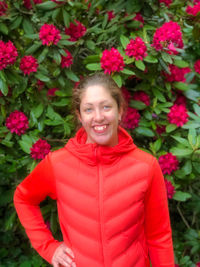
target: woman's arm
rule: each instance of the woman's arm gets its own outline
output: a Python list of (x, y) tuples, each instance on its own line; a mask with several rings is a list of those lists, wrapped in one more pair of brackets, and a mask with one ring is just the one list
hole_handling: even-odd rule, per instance
[(28, 236), (30, 240), (32, 245), (42, 257), (50, 263), (51, 263), (53, 255), (58, 246), (60, 246), (61, 242), (59, 242), (53, 238), (52, 234), (47, 227), (42, 216), (39, 206), (40, 202), (44, 200), (48, 196), (56, 200), (56, 195), (55, 182), (51, 165), (48, 155), (45, 159), (40, 162), (37, 166), (22, 182), (22, 183), (17, 186), (14, 196), (14, 204), (20, 220), (25, 229)]
[(153, 267), (174, 267), (174, 257), (172, 240), (172, 236), (170, 222), (168, 207), (168, 203), (165, 184), (161, 169), (157, 161), (158, 160), (154, 160), (153, 167), (150, 175), (152, 175), (152, 179), (150, 183), (149, 189), (146, 195), (145, 200), (145, 233), (151, 262)]

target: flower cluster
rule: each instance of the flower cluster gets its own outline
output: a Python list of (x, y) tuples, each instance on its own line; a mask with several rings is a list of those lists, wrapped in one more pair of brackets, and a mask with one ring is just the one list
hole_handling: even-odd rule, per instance
[(182, 94), (179, 93), (177, 96), (175, 101), (174, 104), (181, 105), (185, 106), (185, 108), (187, 103), (186, 102), (186, 97)]
[(123, 96), (126, 102), (129, 103), (131, 98), (131, 94), (130, 93), (126, 88), (124, 85), (121, 89), (122, 91)]
[[(141, 14), (139, 13), (140, 12), (136, 13), (136, 15), (133, 19), (133, 21), (139, 21), (140, 23), (139, 27), (142, 28), (144, 24), (144, 20)], [(136, 30), (137, 30), (137, 29), (136, 28)]]
[(170, 111), (167, 115), (168, 120), (171, 124), (175, 124), (179, 127), (183, 126), (186, 122), (187, 124), (188, 118), (190, 116), (188, 116), (186, 107), (183, 105), (179, 105), (175, 104), (170, 108)]
[(176, 48), (180, 48), (179, 49), (183, 48), (183, 43), (181, 29), (177, 22), (170, 21), (165, 23), (161, 26), (161, 27), (157, 29), (153, 37), (153, 42), (152, 46), (158, 51), (161, 50), (165, 50), (167, 53), (172, 54), (177, 54)]
[(170, 174), (169, 175), (174, 171), (176, 171), (179, 167), (179, 162), (176, 157), (177, 156), (175, 156), (171, 153), (167, 153), (167, 154), (160, 156), (158, 160), (161, 168), (164, 175), (166, 174)]
[(117, 49), (113, 48), (110, 49), (112, 50), (104, 50), (100, 61), (101, 63), (101, 68), (104, 69), (104, 73), (112, 74), (110, 73), (114, 72), (118, 72), (124, 69), (124, 63), (123, 58)]
[(14, 45), (11, 41), (9, 41), (6, 43), (0, 40), (0, 70), (1, 70), (5, 68), (9, 65), (14, 64), (18, 55), (16, 47)]
[(194, 7), (190, 6), (187, 6), (186, 11), (189, 15), (191, 15), (196, 16), (200, 11), (200, 2), (198, 2), (198, 3), (193, 6)]
[(147, 49), (146, 46), (141, 37), (136, 37), (134, 41), (134, 39), (131, 39), (129, 44), (127, 46), (125, 50), (127, 56), (128, 55), (130, 57), (134, 57), (136, 61), (137, 60), (143, 60), (143, 58), (147, 56), (147, 52), (146, 54)]
[(53, 44), (57, 44), (61, 38), (60, 31), (52, 24), (45, 24), (40, 28), (39, 37), (42, 41), (42, 44), (45, 45), (49, 46)]
[(56, 88), (52, 88), (47, 91), (47, 96), (48, 96), (52, 97), (55, 96), (55, 92), (60, 89)]
[(67, 68), (72, 65), (73, 61), (73, 59), (71, 53), (67, 50), (65, 50), (65, 54), (66, 52), (67, 56), (62, 56), (61, 63), (61, 67), (63, 68)]
[(30, 56), (25, 56), (21, 59), (20, 64), (20, 68), (22, 72), (26, 75), (30, 75), (31, 72), (37, 72), (38, 65), (37, 58), (36, 60), (33, 56), (29, 55)]
[(114, 11), (112, 10), (107, 12), (108, 16), (108, 21), (111, 21), (115, 16)]
[(174, 187), (171, 182), (172, 181), (169, 181), (165, 179), (166, 190), (167, 192), (167, 197), (170, 199), (172, 199), (174, 194), (176, 193), (174, 192), (176, 192)]
[(164, 3), (167, 7), (171, 7), (169, 6), (171, 5), (173, 1), (171, 0), (159, 0), (160, 3)]
[[(32, 7), (31, 0), (24, 0), (24, 6), (28, 9), (32, 9)], [(32, 1), (36, 4), (38, 4), (42, 3), (42, 0), (34, 0)]]
[(1, 16), (5, 15), (8, 7), (7, 2), (6, 4), (5, 0), (4, 1), (0, 1), (0, 16)]
[(138, 91), (134, 93), (133, 98), (134, 100), (143, 102), (146, 106), (149, 106), (150, 104), (150, 98), (148, 94), (147, 94), (143, 91)]
[(139, 114), (138, 110), (135, 109), (131, 107), (128, 107), (124, 118), (123, 119), (122, 123), (123, 127), (124, 127), (128, 129), (133, 129), (137, 127), (138, 127), (140, 118), (140, 114)]
[(71, 22), (68, 28), (66, 26), (65, 31), (65, 33), (70, 36), (69, 42), (70, 41), (76, 41), (81, 38), (81, 37), (85, 35), (86, 31), (87, 30), (85, 26), (80, 22), (76, 20), (75, 21), (74, 23)]
[(200, 74), (200, 59), (196, 61), (194, 65), (194, 68), (197, 73)]
[(40, 140), (36, 141), (30, 149), (31, 150), (31, 154), (30, 152), (32, 158), (37, 159), (42, 159), (49, 153), (51, 148), (50, 144), (48, 144), (46, 140), (38, 139)]
[(169, 65), (169, 70), (171, 74), (170, 74), (163, 72), (163, 74), (166, 78), (167, 81), (172, 82), (184, 82), (186, 81), (185, 76), (185, 74), (189, 73), (192, 70), (188, 67), (182, 68), (180, 68), (172, 64)]
[(25, 132), (28, 128), (28, 119), (24, 113), (20, 111), (16, 110), (12, 112), (6, 120), (6, 127), (12, 132), (10, 133), (15, 133), (20, 136), (21, 135), (25, 133)]

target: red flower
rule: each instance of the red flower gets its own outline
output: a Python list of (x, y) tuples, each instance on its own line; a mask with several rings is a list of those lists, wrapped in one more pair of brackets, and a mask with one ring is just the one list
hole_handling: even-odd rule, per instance
[(4, 0), (0, 2), (0, 16), (1, 16), (5, 15), (7, 10), (8, 6), (5, 0)]
[(70, 41), (76, 41), (81, 38), (81, 37), (85, 35), (86, 31), (87, 30), (85, 26), (80, 22), (76, 20), (75, 19), (75, 23), (73, 23), (71, 22), (68, 28), (65, 28), (65, 33), (70, 36), (69, 42)]
[(66, 52), (67, 56), (62, 56), (61, 65), (62, 68), (68, 68), (71, 64), (72, 66), (73, 60), (71, 53), (67, 50), (65, 50), (65, 54)]
[(50, 148), (51, 148), (50, 144), (48, 144), (46, 140), (38, 139), (40, 140), (36, 141), (30, 149), (31, 150), (31, 154), (30, 152), (32, 158), (37, 159), (42, 159), (50, 152)]
[(170, 111), (167, 116), (168, 117), (168, 121), (173, 124), (175, 124), (179, 127), (183, 126), (186, 122), (187, 124), (188, 118), (190, 116), (188, 116), (186, 107), (183, 105), (179, 105), (175, 104), (171, 107)]
[(126, 102), (129, 103), (131, 98), (131, 94), (130, 93), (126, 88), (125, 86), (121, 86), (123, 87), (121, 88), (123, 96)]
[(183, 48), (183, 43), (181, 29), (177, 22), (170, 21), (165, 23), (159, 28), (156, 31), (153, 37), (153, 43), (152, 45), (157, 51), (162, 50), (163, 50), (170, 54), (177, 54), (176, 48)]
[(164, 3), (167, 7), (171, 7), (169, 6), (171, 5), (173, 1), (171, 0), (159, 0), (160, 3)]
[(186, 103), (187, 105), (186, 101), (186, 97), (184, 95), (180, 94), (178, 94), (176, 99), (174, 103), (175, 104), (180, 105), (184, 105), (186, 108)]
[(123, 58), (117, 49), (113, 48), (110, 49), (112, 50), (104, 50), (101, 59), (101, 68), (104, 69), (104, 73), (112, 74), (110, 73), (114, 72), (118, 72), (124, 69), (124, 63)]
[(198, 262), (197, 264), (196, 262), (196, 267), (200, 267), (200, 262)]
[(179, 267), (179, 265), (177, 264), (175, 264), (175, 267)]
[(196, 61), (194, 65), (194, 68), (197, 73), (200, 74), (200, 59)]
[[(32, 9), (32, 7), (31, 0), (24, 0), (24, 6), (28, 9)], [(42, 3), (42, 0), (34, 0), (32, 1), (36, 4)]]
[(150, 104), (150, 99), (149, 95), (142, 91), (137, 91), (136, 93), (135, 91), (133, 98), (134, 100), (143, 102), (146, 106), (149, 106)]
[(1, 70), (5, 68), (9, 65), (14, 64), (18, 55), (16, 47), (14, 45), (11, 41), (9, 41), (6, 43), (0, 40), (0, 70)]
[(196, 16), (200, 11), (200, 2), (196, 2), (198, 3), (196, 4), (192, 7), (193, 6), (187, 6), (186, 11), (189, 15), (191, 15)]
[(25, 56), (21, 59), (20, 64), (20, 68), (22, 72), (26, 75), (30, 75), (31, 72), (37, 72), (38, 65), (37, 61), (34, 57), (30, 55), (31, 56)]
[(113, 9), (112, 11), (109, 11), (107, 12), (108, 16), (108, 21), (111, 21), (115, 16)]
[(55, 96), (55, 92), (60, 89), (56, 88), (52, 88), (48, 90), (47, 95), (48, 96)]
[(125, 50), (127, 56), (128, 55), (130, 57), (134, 57), (136, 61), (137, 60), (143, 60), (143, 58), (147, 56), (147, 52), (146, 54), (147, 49), (145, 44), (142, 39), (143, 38), (137, 37), (134, 39), (136, 40), (132, 39), (131, 39), (129, 44), (127, 46)]
[(179, 162), (176, 157), (177, 156), (175, 156), (171, 153), (167, 153), (167, 154), (160, 156), (158, 161), (159, 161), (160, 166), (164, 175), (167, 174), (171, 175), (170, 174), (175, 171), (179, 168)]
[[(137, 21), (141, 22), (139, 26), (141, 28), (142, 28), (144, 24), (144, 20), (141, 14), (139, 12), (137, 13), (136, 14), (136, 15), (133, 19), (133, 21)], [(136, 28), (136, 30), (137, 30), (137, 29)]]
[(160, 125), (156, 125), (156, 132), (160, 135), (166, 131), (166, 126), (165, 125), (161, 125), (160, 127)]
[(61, 38), (60, 31), (52, 24), (45, 24), (40, 28), (39, 37), (42, 41), (43, 46), (44, 45), (48, 45), (49, 46), (53, 44), (57, 44)]
[(24, 113), (20, 111), (16, 110), (12, 112), (6, 120), (6, 127), (12, 132), (10, 133), (15, 133), (20, 136), (20, 135), (25, 133), (25, 132), (28, 128), (28, 119)]
[(125, 128), (129, 129), (133, 129), (137, 127), (138, 127), (140, 118), (140, 114), (139, 114), (138, 110), (135, 109), (131, 107), (128, 107), (127, 111), (126, 112), (125, 117), (123, 119), (122, 124)]
[(189, 73), (192, 70), (188, 67), (182, 68), (180, 68), (172, 64), (169, 65), (169, 71), (172, 73), (170, 74), (163, 72), (163, 74), (166, 78), (167, 81), (172, 82), (184, 82), (186, 81), (185, 76), (185, 74)]
[(174, 187), (171, 182), (172, 181), (169, 181), (165, 179), (165, 183), (167, 192), (167, 197), (170, 199), (172, 199), (174, 194), (176, 193), (174, 192), (176, 192)]
[(42, 81), (39, 80), (37, 81), (38, 91), (41, 91), (43, 88), (45, 83)]

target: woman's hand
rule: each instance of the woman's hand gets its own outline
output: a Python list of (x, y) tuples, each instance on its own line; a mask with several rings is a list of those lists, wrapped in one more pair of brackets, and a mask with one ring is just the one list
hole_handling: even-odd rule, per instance
[(52, 263), (53, 267), (62, 267), (60, 266), (67, 267), (76, 267), (76, 265), (74, 261), (74, 255), (71, 249), (68, 247), (63, 243), (55, 250), (54, 254), (52, 258)]

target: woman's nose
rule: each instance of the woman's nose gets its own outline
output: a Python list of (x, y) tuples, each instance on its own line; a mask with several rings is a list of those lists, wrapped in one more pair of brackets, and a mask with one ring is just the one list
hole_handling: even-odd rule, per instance
[(100, 110), (96, 110), (95, 113), (95, 121), (102, 121), (104, 118), (103, 112)]

